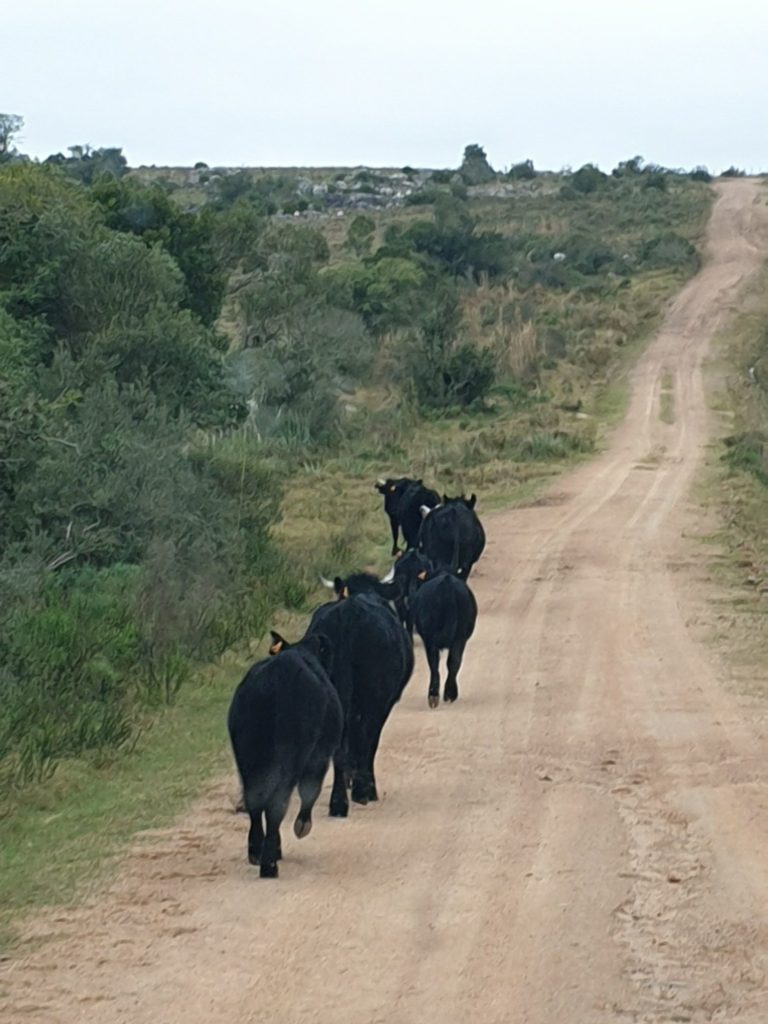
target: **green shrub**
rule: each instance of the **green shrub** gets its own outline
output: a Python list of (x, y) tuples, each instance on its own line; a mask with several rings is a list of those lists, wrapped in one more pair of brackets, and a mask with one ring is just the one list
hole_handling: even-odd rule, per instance
[(449, 355), (442, 371), (444, 400), (448, 404), (456, 404), (467, 406), (486, 397), (494, 383), (496, 372), (496, 360), (492, 352), (464, 343), (455, 348)]
[(134, 566), (115, 566), (108, 570), (87, 570), (50, 574), (39, 568), (32, 593), (15, 594), (8, 568), (0, 576), (0, 589), (3, 593), (0, 635), (0, 763), (14, 782), (39, 781), (51, 775), (60, 759), (91, 751), (120, 747), (130, 741), (135, 728), (131, 708), (132, 669), (138, 654), (138, 637), (131, 611), (137, 576)]
[(461, 165), (458, 172), (466, 185), (476, 185), (486, 183), (495, 179), (496, 175), (489, 163), (484, 149), (479, 145), (471, 144), (465, 147)]
[(700, 263), (697, 251), (691, 242), (674, 232), (669, 231), (654, 238), (649, 239), (642, 244), (639, 251), (639, 259), (645, 268), (681, 268), (696, 269)]
[(442, 189), (426, 187), (406, 195), (403, 201), (405, 206), (424, 206), (434, 204), (441, 194), (445, 194)]
[(569, 180), (570, 187), (580, 194), (588, 194), (596, 191), (606, 186), (609, 180), (608, 176), (593, 164), (585, 164), (574, 173)]
[(708, 183), (712, 181), (713, 179), (711, 174), (705, 166), (697, 166), (688, 175), (692, 181), (698, 181)]
[(724, 439), (727, 450), (721, 458), (733, 469), (749, 473), (768, 488), (768, 435), (759, 431), (749, 431), (731, 436)]
[(533, 180), (536, 176), (533, 161), (528, 159), (519, 163), (512, 165), (507, 173), (507, 177), (512, 180)]

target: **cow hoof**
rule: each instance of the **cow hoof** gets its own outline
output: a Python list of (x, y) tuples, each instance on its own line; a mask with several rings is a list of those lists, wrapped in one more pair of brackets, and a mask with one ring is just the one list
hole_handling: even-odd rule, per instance
[(297, 838), (302, 839), (310, 834), (312, 827), (312, 823), (311, 819), (303, 820), (297, 817), (294, 824), (294, 832)]
[(277, 863), (262, 863), (260, 869), (260, 877), (265, 878), (278, 878), (278, 868)]
[(367, 795), (358, 793), (358, 794), (352, 793), (352, 801), (360, 805), (367, 805), (369, 799)]
[(329, 810), (329, 817), (347, 818), (349, 809), (347, 805), (332, 805)]
[(255, 852), (248, 850), (248, 860), (249, 864), (254, 865), (259, 865), (261, 857), (260, 850), (259, 852)]
[(439, 695), (434, 695), (430, 694), (428, 697), (428, 704), (430, 708), (434, 709), (439, 706)]
[(444, 696), (444, 701), (451, 703), (455, 702), (458, 698), (458, 694), (447, 694), (447, 692)]

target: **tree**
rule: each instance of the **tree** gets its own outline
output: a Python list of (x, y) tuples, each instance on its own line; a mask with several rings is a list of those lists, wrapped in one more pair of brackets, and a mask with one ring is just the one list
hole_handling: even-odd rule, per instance
[(358, 256), (368, 255), (371, 251), (375, 229), (375, 221), (368, 215), (358, 215), (353, 218), (347, 233), (346, 246)]
[(208, 207), (200, 212), (188, 212), (181, 209), (161, 185), (145, 186), (133, 180), (119, 180), (114, 177), (102, 177), (93, 187), (90, 194), (103, 211), (107, 226), (115, 230), (136, 235), (147, 245), (159, 244), (173, 256), (184, 275), (186, 283), (183, 303), (207, 325), (212, 324), (219, 315), (226, 286), (226, 270), (218, 264), (214, 243), (214, 225), (217, 214)]
[(573, 189), (583, 194), (589, 194), (604, 186), (608, 180), (608, 176), (595, 165), (591, 164), (585, 164), (573, 174), (570, 184)]
[(0, 113), (0, 163), (6, 162), (14, 156), (16, 152), (13, 142), (15, 136), (19, 134), (24, 124), (24, 120), (20, 115)]
[(613, 177), (619, 178), (635, 176), (639, 175), (643, 173), (643, 156), (636, 155), (629, 159), (619, 162), (612, 172)]
[(512, 180), (530, 180), (536, 178), (536, 173), (533, 162), (530, 158), (511, 166), (506, 176)]
[(466, 184), (471, 185), (483, 184), (495, 179), (495, 173), (488, 161), (485, 151), (480, 145), (472, 144), (465, 147), (462, 163), (459, 169), (459, 173)]
[(260, 244), (260, 257), (248, 280), (237, 292), (237, 303), (245, 327), (244, 342), (245, 346), (260, 346), (278, 337), (292, 317), (303, 312), (304, 307), (321, 292), (318, 276), (318, 268), (329, 259), (328, 245), (322, 233), (312, 228), (288, 224), (274, 227), (264, 234)]
[(120, 179), (127, 171), (127, 161), (120, 147), (109, 147), (94, 149), (86, 144), (68, 147), (70, 156), (65, 158), (61, 153), (50, 155), (45, 162), (61, 167), (66, 173), (86, 185), (92, 185), (100, 176), (109, 176)]
[(462, 316), (458, 292), (454, 284), (440, 283), (432, 292), (423, 306), (419, 320), (417, 332), (409, 338), (403, 354), (405, 370), (417, 402), (423, 408), (437, 408), (455, 405), (464, 406), (484, 397), (494, 382), (495, 374), (495, 359), (492, 353), (461, 340)]
[(327, 268), (322, 274), (321, 278), (330, 302), (337, 307), (359, 313), (368, 328), (375, 334), (408, 324), (415, 314), (426, 278), (424, 271), (415, 261), (398, 256), (387, 255), (379, 256), (378, 252), (375, 257), (362, 263), (346, 263)]

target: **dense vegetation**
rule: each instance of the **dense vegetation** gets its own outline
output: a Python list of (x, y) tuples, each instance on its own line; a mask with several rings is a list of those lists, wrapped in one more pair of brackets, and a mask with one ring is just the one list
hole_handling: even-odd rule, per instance
[[(485, 485), (514, 475), (517, 463), (549, 461), (591, 448), (595, 428), (573, 415), (608, 380), (621, 350), (648, 330), (667, 295), (699, 264), (694, 242), (709, 204), (706, 184), (630, 160), (610, 176), (588, 166), (569, 176), (538, 176), (528, 160), (503, 177), (522, 190), (513, 196), (477, 192), (499, 180), (479, 147), (468, 147), (460, 173), (436, 172), (423, 191), (427, 200), (341, 218), (324, 213), (339, 177), (311, 205), (290, 175), (210, 175), (210, 189), (194, 203), (171, 183), (128, 172), (121, 151), (76, 147), (41, 164), (20, 157), (6, 132), (0, 147), (0, 786), (8, 788), (48, 777), (63, 758), (106, 756), (133, 743), (149, 709), (173, 701), (196, 666), (262, 630), (275, 605), (301, 607), (311, 585), (291, 523), (319, 515), (312, 503), (330, 491), (338, 516), (346, 507), (339, 493), (372, 471), (415, 464), (459, 485), (492, 462), (505, 468)], [(327, 550), (339, 561), (356, 553), (345, 531), (325, 529)], [(375, 172), (357, 172), (355, 189), (377, 188)]]

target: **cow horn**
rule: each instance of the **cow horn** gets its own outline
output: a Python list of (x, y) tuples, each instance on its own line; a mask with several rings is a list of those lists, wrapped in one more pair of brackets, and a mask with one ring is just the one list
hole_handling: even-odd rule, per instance
[(385, 486), (386, 484), (386, 480), (382, 478), (378, 478), (376, 482), (376, 486)]
[(430, 507), (425, 505), (420, 505), (420, 512), (423, 520), (433, 511)]
[(334, 582), (326, 578), (322, 574), (318, 577), (323, 585), (324, 586), (332, 590), (335, 590), (335, 586)]
[(384, 577), (380, 578), (382, 583), (389, 583), (393, 582), (395, 575), (395, 566), (393, 565)]

